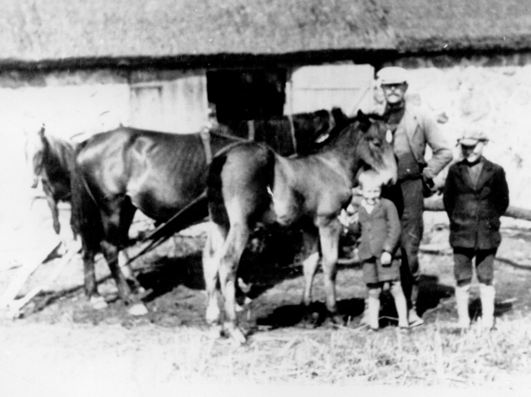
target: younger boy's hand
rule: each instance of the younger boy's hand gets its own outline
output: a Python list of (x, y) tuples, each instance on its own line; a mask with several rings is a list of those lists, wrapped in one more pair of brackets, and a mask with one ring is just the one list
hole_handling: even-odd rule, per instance
[(357, 221), (357, 213), (350, 213), (344, 210), (342, 210), (340, 214), (339, 219), (340, 223), (347, 228)]
[(391, 263), (392, 257), (390, 253), (388, 252), (383, 252), (380, 259), (381, 263), (383, 266), (392, 264)]

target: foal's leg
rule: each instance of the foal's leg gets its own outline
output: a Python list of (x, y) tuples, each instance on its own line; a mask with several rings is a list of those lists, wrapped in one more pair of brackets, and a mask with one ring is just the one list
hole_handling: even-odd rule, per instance
[(338, 250), (341, 227), (338, 219), (334, 218), (325, 225), (320, 227), (319, 230), (322, 254), (322, 265), (324, 277), (324, 284), (326, 296), (326, 307), (330, 316), (334, 322), (340, 323), (344, 322), (337, 314), (336, 291), (335, 286), (337, 271)]
[(308, 311), (312, 301), (312, 287), (313, 281), (319, 262), (318, 241), (317, 236), (312, 233), (303, 230), (303, 253), (304, 259), (303, 263), (304, 285), (302, 303), (306, 312)]
[(219, 269), (219, 273), (220, 285), (224, 300), (224, 310), (226, 317), (225, 328), (231, 337), (238, 343), (244, 343), (246, 339), (242, 332), (237, 326), (236, 302), (235, 298), (236, 292), (236, 274), (240, 259), (248, 240), (250, 233), (248, 225), (244, 222), (231, 220), (231, 226), (226, 239), (221, 250)]
[[(226, 231), (219, 225), (213, 222), (210, 222), (210, 227), (207, 234), (207, 240), (203, 252), (203, 269), (207, 299), (206, 321), (211, 326), (215, 326), (219, 325), (220, 317), (220, 310), (218, 304), (218, 292), (219, 274), (218, 270), (219, 266), (219, 258), (218, 256), (226, 236)], [(217, 327), (217, 332), (221, 331), (221, 329)]]

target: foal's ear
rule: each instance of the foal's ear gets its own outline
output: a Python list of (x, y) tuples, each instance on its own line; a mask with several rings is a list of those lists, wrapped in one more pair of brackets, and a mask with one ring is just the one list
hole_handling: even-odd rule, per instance
[(364, 113), (360, 110), (359, 109), (356, 117), (360, 125), (361, 130), (364, 132), (368, 131), (372, 123), (371, 119)]

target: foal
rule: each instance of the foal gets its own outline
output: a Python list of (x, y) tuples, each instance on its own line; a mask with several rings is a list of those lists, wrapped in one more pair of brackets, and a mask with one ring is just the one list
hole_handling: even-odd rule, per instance
[(232, 147), (213, 160), (207, 183), (207, 189), (212, 226), (209, 233), (203, 256), (204, 273), (208, 300), (207, 321), (214, 326), (219, 320), (221, 314), (217, 304), (217, 286), (219, 282), (224, 300), (225, 328), (238, 343), (244, 343), (245, 337), (237, 325), (235, 306), (235, 281), (239, 261), (251, 232), (259, 222), (270, 223), (277, 222), (283, 225), (296, 225), (303, 230), (305, 259), (303, 263), (305, 285), (302, 303), (307, 309), (311, 302), (311, 287), (319, 261), (318, 245), (320, 241), (326, 296), (326, 307), (332, 318), (337, 314), (335, 283), (339, 236), (341, 228), (338, 219), (341, 209), (348, 205), (355, 176), (360, 169), (369, 167), (377, 171), (386, 183), (396, 182), (396, 161), (392, 150), (391, 139), (383, 122), (372, 120), (360, 112), (353, 123), (327, 140), (316, 153), (305, 157), (286, 158), (276, 154), (266, 146), (256, 143), (246, 143)]

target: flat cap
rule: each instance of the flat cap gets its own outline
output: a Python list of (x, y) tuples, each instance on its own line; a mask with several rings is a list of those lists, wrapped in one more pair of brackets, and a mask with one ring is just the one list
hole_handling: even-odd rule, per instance
[(462, 145), (469, 146), (473, 146), (480, 142), (486, 142), (489, 140), (486, 134), (482, 129), (472, 127), (470, 128), (465, 128), (462, 133), (460, 138), (458, 139), (458, 143)]
[(382, 85), (391, 84), (399, 84), (407, 82), (407, 70), (403, 68), (399, 67), (386, 67), (377, 72), (377, 77)]

